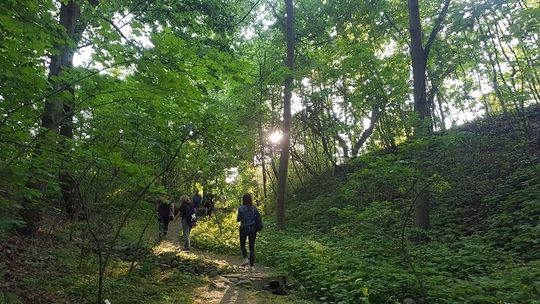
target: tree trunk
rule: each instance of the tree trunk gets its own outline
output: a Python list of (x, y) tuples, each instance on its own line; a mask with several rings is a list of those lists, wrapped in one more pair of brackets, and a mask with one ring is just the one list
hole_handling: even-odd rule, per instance
[(412, 62), (413, 78), (414, 109), (420, 119), (417, 132), (421, 135), (426, 134), (431, 124), (429, 123), (430, 112), (426, 97), (426, 71), (427, 55), (423, 47), (422, 38), (422, 32), (419, 8), (418, 0), (408, 0), (409, 18), (409, 28), (411, 40), (410, 50)]
[[(427, 57), (422, 42), (422, 33), (420, 17), (418, 0), (408, 0), (410, 33), (411, 41), (410, 51), (412, 60), (413, 78), (414, 109), (419, 118), (419, 122), (416, 126), (416, 135), (420, 136), (428, 134), (431, 127), (429, 119), (430, 111), (427, 103), (426, 92), (426, 69)], [(429, 215), (429, 195), (423, 192), (415, 202), (415, 213), (416, 223), (418, 227), (425, 230), (429, 229), (429, 224), (430, 220)]]
[[(266, 146), (265, 136), (261, 119), (258, 122), (258, 130), (260, 149), (262, 176), (263, 195), (266, 200), (267, 197), (267, 179), (266, 156), (265, 152)], [(264, 75), (266, 63), (266, 49), (264, 49), (263, 52), (262, 62), (259, 62), (259, 105), (261, 108), (264, 106), (263, 95), (263, 85)]]
[(259, 120), (258, 125), (259, 144), (260, 148), (260, 159), (262, 172), (262, 176), (263, 182), (262, 180), (263, 194), (264, 198), (268, 197), (267, 196), (267, 175), (266, 162), (265, 145), (264, 134), (262, 126), (262, 124)]
[(415, 217), (416, 225), (423, 230), (427, 230), (431, 228), (430, 218), (429, 211), (430, 213), (431, 201), (429, 191), (426, 189), (422, 189), (415, 203)]
[(373, 132), (376, 125), (378, 121), (382, 111), (378, 106), (374, 106), (372, 109), (372, 113), (370, 119), (370, 123), (368, 127), (362, 133), (360, 137), (353, 146), (351, 154), (353, 157), (357, 156), (361, 148)]
[[(508, 113), (507, 107), (504, 96), (499, 85), (497, 74), (497, 70), (495, 61), (493, 58), (492, 53), (487, 43), (487, 38), (481, 39), (484, 46), (485, 51), (488, 57), (491, 69), (491, 73), (490, 77), (495, 94), (498, 100), (504, 114)], [(483, 29), (479, 18), (475, 18), (478, 26), (478, 31), (481, 37), (485, 37), (486, 36)]]
[[(431, 32), (424, 48), (422, 40), (423, 34), (421, 24), (419, 6), (418, 0), (408, 0), (409, 20), (409, 28), (411, 40), (410, 49), (413, 73), (413, 83), (414, 109), (418, 116), (419, 120), (415, 132), (417, 136), (423, 136), (431, 133), (432, 127), (430, 109), (426, 96), (426, 69), (427, 61), (431, 47), (440, 29), (451, 0), (445, 0), (444, 4), (435, 21)], [(427, 230), (430, 226), (430, 197), (428, 189), (424, 189), (416, 203), (416, 221), (418, 226), (422, 229)]]
[(285, 210), (286, 190), (288, 170), (291, 124), (291, 107), (292, 87), (293, 77), (292, 73), (294, 69), (294, 27), (293, 4), (293, 0), (285, 0), (286, 12), (286, 25), (285, 32), (287, 48), (287, 56), (286, 63), (289, 70), (284, 83), (283, 125), (283, 135), (281, 145), (279, 170), (278, 183), (277, 208), (277, 223), (278, 229), (285, 230)]
[[(64, 70), (72, 69), (73, 63), (74, 47), (70, 44), (76, 35), (76, 24), (80, 17), (80, 7), (77, 1), (61, 2), (59, 24), (65, 31), (69, 41), (63, 41), (56, 45), (57, 53), (51, 55), (50, 62), (48, 79), (53, 92), (58, 92), (46, 100), (41, 122), (41, 126), (52, 131), (54, 135), (58, 134), (72, 138), (73, 100), (73, 88), (67, 88), (68, 96), (63, 93), (65, 82), (56, 78), (62, 76)], [(39, 210), (32, 202), (25, 200), (22, 207), (20, 214), (26, 225), (22, 232), (27, 235), (33, 235), (37, 232), (38, 226), (41, 216)], [(73, 186), (71, 180), (61, 173), (59, 177), (62, 194), (65, 204), (65, 208), (68, 214), (72, 215), (75, 209), (73, 205)], [(30, 186), (39, 190), (45, 190), (47, 185), (41, 184), (35, 184)], [(39, 145), (36, 149), (36, 153), (39, 153)]]
[[(56, 46), (58, 53), (51, 56), (49, 71), (49, 81), (52, 85), (52, 90), (57, 91), (61, 90), (64, 84), (62, 81), (55, 81), (54, 78), (62, 75), (62, 71), (71, 69), (73, 66), (74, 47), (70, 45), (68, 40)], [(64, 103), (61, 94), (56, 94), (45, 101), (45, 109), (42, 118), (42, 127), (50, 129), (59, 135), (60, 131), (60, 126), (64, 118)], [(65, 30), (68, 38), (72, 41), (75, 36), (75, 30), (77, 22), (80, 16), (80, 7), (77, 1), (70, 1), (66, 3), (62, 2), (60, 9), (60, 18), (59, 23)]]
[[(440, 126), (442, 131), (446, 131), (446, 125), (445, 120), (446, 118), (443, 106), (443, 102), (442, 93), (439, 92), (439, 90), (436, 94), (438, 106), (440, 114)], [(487, 114), (487, 109), (486, 112)]]

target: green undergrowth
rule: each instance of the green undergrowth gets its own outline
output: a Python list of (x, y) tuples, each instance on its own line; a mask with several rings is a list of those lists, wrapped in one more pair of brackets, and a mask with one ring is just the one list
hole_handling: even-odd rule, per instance
[[(365, 155), (348, 164), (346, 176), (327, 176), (315, 178), (303, 190), (290, 194), (287, 218), (288, 229), (284, 232), (275, 231), (271, 218), (266, 219), (267, 225), (257, 238), (257, 259), (286, 271), (294, 281), (297, 289), (307, 297), (326, 303), (400, 303), (407, 298), (426, 303), (540, 303), (540, 186), (540, 156), (537, 137), (524, 141), (522, 137), (490, 130), (482, 134), (462, 130), (406, 143), (392, 153), (373, 153)], [(238, 252), (238, 235), (233, 213), (222, 221), (223, 233), (215, 235), (217, 224), (208, 222), (215, 232), (194, 237), (200, 245), (211, 249)], [(412, 203), (421, 188), (427, 188), (431, 196), (431, 229), (422, 239), (430, 241), (418, 242), (419, 231), (414, 226)]]
[(236, 212), (226, 213), (217, 210), (213, 217), (205, 217), (197, 221), (197, 226), (194, 227), (191, 234), (191, 240), (193, 248), (204, 249), (230, 255), (236, 255), (240, 254), (239, 247), (238, 225), (236, 221)]
[[(75, 238), (70, 239), (68, 233), (59, 232), (44, 239), (37, 244), (29, 244), (21, 254), (27, 262), (35, 268), (23, 277), (11, 291), (4, 293), (0, 299), (0, 303), (96, 303), (98, 286), (98, 259), (94, 249), (86, 248), (81, 256), (80, 242)], [(188, 269), (191, 264), (205, 265), (206, 261), (198, 261), (188, 256), (183, 256), (177, 251), (173, 253), (178, 261), (182, 261), (171, 266), (167, 255), (159, 253), (162, 245), (155, 246), (151, 249), (155, 242), (144, 242), (141, 249), (148, 252), (143, 259), (138, 259), (131, 272), (130, 268), (134, 258), (115, 253), (111, 258), (104, 283), (104, 294), (103, 299), (108, 299), (112, 303), (191, 303), (192, 293), (193, 288), (210, 281), (209, 277), (204, 274), (197, 274), (177, 268), (176, 264), (187, 264)], [(145, 221), (134, 220), (128, 226), (121, 238), (119, 248), (135, 243), (138, 237), (137, 232), (144, 226)], [(157, 228), (155, 223), (149, 231), (149, 235), (157, 235)]]
[[(194, 289), (211, 282), (216, 276), (236, 271), (233, 267), (196, 254), (182, 252), (179, 247), (169, 242), (156, 243), (154, 238), (157, 234), (157, 222), (153, 218), (142, 242), (139, 242), (140, 232), (146, 225), (146, 219), (131, 219), (123, 231), (111, 257), (104, 283), (103, 300), (107, 299), (113, 304), (150, 303), (193, 303)], [(38, 239), (21, 239), (18, 243), (20, 247), (9, 247), (17, 252), (23, 265), (18, 265), (28, 270), (20, 274), (13, 288), (5, 289), (0, 294), (0, 303), (20, 304), (25, 303), (96, 303), (98, 286), (98, 276), (99, 262), (96, 250), (91, 244), (87, 244), (84, 250), (80, 250), (81, 240), (76, 237), (77, 233), (69, 229), (54, 231), (49, 236)], [(201, 218), (193, 232), (193, 247), (197, 249), (209, 249), (225, 255), (238, 254), (238, 242), (234, 225), (236, 218), (233, 214), (217, 213), (224, 233), (220, 235), (216, 218)], [(276, 296), (269, 293), (253, 293), (252, 300), (258, 303), (309, 303), (293, 294), (286, 296)], [(141, 244), (140, 251), (130, 250), (137, 243)], [(0, 263), (0, 274), (5, 275), (4, 263)], [(76, 231), (78, 224), (72, 227)], [(134, 254), (143, 258), (134, 258)], [(227, 301), (225, 297), (221, 301)]]

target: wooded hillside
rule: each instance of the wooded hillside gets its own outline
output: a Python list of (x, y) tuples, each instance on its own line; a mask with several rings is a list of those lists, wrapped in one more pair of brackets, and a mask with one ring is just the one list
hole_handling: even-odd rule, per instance
[(235, 268), (208, 265), (164, 268), (163, 243), (158, 235), (157, 207), (162, 202), (178, 204), (182, 195), (193, 196), (195, 191), (215, 199), (215, 217), (202, 218), (192, 237), (194, 246), (239, 255), (236, 210), (244, 193), (251, 193), (267, 224), (256, 243), (259, 259), (291, 276), (291, 300), (336, 303), (533, 303), (540, 297), (540, 201), (540, 111), (540, 2), (532, 0), (349, 1), (293, 0), (278, 1), (206, 0), (159, 1), (119, 0), (5, 0), (0, 2), (0, 270), (3, 303), (101, 303), (110, 298), (116, 303), (189, 303), (194, 297), (189, 290)]

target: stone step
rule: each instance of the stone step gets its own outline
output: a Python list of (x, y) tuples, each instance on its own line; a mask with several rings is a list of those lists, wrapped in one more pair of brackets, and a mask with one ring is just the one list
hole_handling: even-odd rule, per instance
[(256, 290), (267, 290), (273, 293), (278, 294), (286, 294), (285, 288), (286, 284), (286, 277), (283, 275), (272, 273), (264, 273), (251, 272), (247, 273), (238, 273), (226, 274), (222, 276), (227, 279), (233, 283), (237, 285), (242, 286)]

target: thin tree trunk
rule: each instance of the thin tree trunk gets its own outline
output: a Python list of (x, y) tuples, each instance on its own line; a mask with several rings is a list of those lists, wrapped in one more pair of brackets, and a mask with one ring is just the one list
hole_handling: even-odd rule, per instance
[(260, 144), (260, 158), (262, 174), (263, 182), (262, 180), (263, 193), (265, 199), (267, 196), (267, 190), (266, 186), (267, 182), (266, 163), (265, 146), (264, 133), (262, 127), (262, 123), (258, 121), (259, 146)]
[[(419, 5), (418, 0), (408, 0), (409, 20), (409, 27), (411, 42), (410, 49), (413, 73), (413, 81), (414, 111), (418, 114), (419, 120), (415, 134), (422, 136), (431, 133), (432, 128), (429, 104), (427, 103), (426, 92), (426, 69), (427, 61), (431, 47), (440, 29), (451, 0), (445, 0), (444, 4), (435, 21), (431, 32), (424, 48), (422, 40), (423, 33), (421, 25)], [(419, 199), (415, 207), (417, 224), (421, 229), (427, 230), (430, 226), (430, 203), (428, 190), (426, 189), (426, 193), (421, 195), (427, 199)]]
[(330, 149), (330, 145), (328, 139), (323, 132), (324, 129), (316, 113), (312, 114), (312, 118), (311, 120), (315, 121), (311, 124), (308, 122), (309, 118), (300, 118), (312, 131), (316, 135), (321, 139), (322, 148), (328, 162), (335, 168), (337, 167), (337, 163), (334, 160), (334, 158)]
[(371, 135), (379, 119), (381, 112), (381, 108), (380, 110), (378, 106), (374, 106), (372, 110), (372, 114), (370, 119), (370, 123), (368, 127), (362, 133), (360, 137), (353, 146), (351, 154), (353, 157), (357, 156), (361, 148), (365, 143), (367, 140)]
[(317, 174), (310, 166), (305, 160), (303, 160), (301, 156), (296, 151), (292, 146), (290, 151), (292, 159), (294, 159), (301, 164), (302, 164), (303, 168), (313, 176), (316, 176)]
[(306, 187), (305, 186), (302, 175), (300, 174), (300, 170), (299, 170), (294, 157), (292, 157), (291, 160), (291, 162), (293, 166), (294, 172), (295, 170), (296, 176), (297, 176), (301, 186), (304, 187)]
[(441, 129), (442, 131), (446, 131), (446, 125), (445, 121), (446, 117), (444, 111), (443, 105), (443, 101), (442, 94), (438, 91), (436, 94), (438, 106), (440, 114), (440, 123)]
[[(259, 119), (258, 124), (258, 129), (260, 149), (261, 164), (262, 174), (263, 194), (264, 198), (267, 198), (267, 172), (266, 165), (265, 144), (265, 140), (262, 123)], [(263, 49), (263, 55), (262, 62), (259, 63), (259, 106), (262, 107), (264, 102), (263, 101), (263, 84), (264, 72), (266, 64), (266, 49)]]
[(488, 36), (491, 37), (490, 40), (492, 45), (492, 49), (495, 56), (495, 63), (497, 67), (496, 71), (497, 71), (498, 74), (500, 79), (506, 90), (507, 94), (510, 98), (514, 106), (516, 113), (519, 113), (518, 105), (516, 104), (514, 96), (514, 92), (511, 87), (508, 83), (503, 73), (503, 70), (501, 66), (501, 61), (502, 61), (500, 57), (498, 48), (494, 38), (495, 34), (492, 31), (488, 24), (486, 24), (486, 28), (488, 32)]
[[(480, 63), (478, 58), (476, 52), (472, 52), (472, 54), (475, 64), (475, 69), (478, 82), (479, 89), (482, 97), (482, 102), (484, 106), (486, 113), (486, 117), (489, 119), (491, 115), (490, 113), (491, 109), (487, 99), (484, 93), (482, 85), (482, 79), (481, 75), (482, 75), (480, 68)], [(473, 49), (473, 47), (468, 39), (467, 38), (466, 42), (469, 48)]]
[(273, 194), (277, 196), (276, 184), (277, 174), (277, 170), (275, 164), (275, 163), (272, 158), (271, 165), (274, 175), (268, 174), (268, 179), (270, 180), (270, 184), (271, 188)]
[[(335, 132), (334, 137), (342, 151), (343, 155), (343, 159), (348, 159), (349, 157), (349, 148), (346, 141), (343, 139), (339, 133), (338, 129), (335, 122), (340, 120), (337, 115), (331, 108), (333, 104), (330, 104), (325, 107), (330, 123), (332, 130)], [(337, 147), (336, 149), (336, 155), (337, 153)]]
[(284, 230), (285, 228), (285, 210), (286, 190), (288, 170), (291, 124), (291, 109), (292, 87), (293, 78), (292, 74), (294, 70), (294, 38), (295, 34), (294, 29), (293, 0), (285, 0), (286, 12), (286, 25), (285, 32), (287, 48), (287, 55), (286, 64), (289, 69), (288, 74), (284, 82), (284, 94), (283, 117), (283, 126), (279, 169), (277, 207), (277, 225), (279, 229)]
[(521, 49), (525, 58), (525, 60), (530, 71), (528, 72), (532, 75), (530, 75), (530, 80), (529, 85), (530, 85), (534, 100), (535, 100), (536, 104), (540, 104), (540, 91), (538, 88), (540, 85), (540, 81), (535, 68), (534, 70), (533, 66), (532, 61), (525, 47), (522, 46)]
[[(489, 61), (491, 69), (491, 79), (492, 85), (502, 110), (504, 114), (508, 113), (507, 106), (504, 97), (500, 88), (497, 76), (497, 72), (496, 65), (490, 50), (487, 43), (485, 39), (481, 39), (485, 49), (485, 53), (487, 54)], [(480, 19), (477, 19), (478, 29), (481, 36), (485, 36), (484, 32), (480, 23)]]

